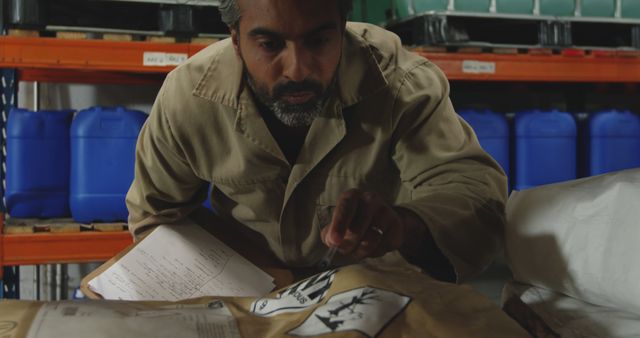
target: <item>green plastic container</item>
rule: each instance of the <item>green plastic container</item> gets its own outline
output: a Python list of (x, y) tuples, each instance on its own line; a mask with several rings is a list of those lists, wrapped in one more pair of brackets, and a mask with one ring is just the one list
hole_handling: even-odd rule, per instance
[(498, 13), (519, 14), (533, 14), (534, 2), (533, 0), (496, 0), (496, 10)]
[(412, 0), (414, 1), (408, 0), (396, 0), (396, 3), (401, 2), (413, 3), (413, 7), (416, 13), (419, 13), (429, 11), (446, 11), (448, 6), (448, 0)]
[(378, 25), (385, 24), (388, 20), (387, 14), (391, 9), (391, 0), (364, 0), (362, 4), (362, 13), (363, 21)]
[(395, 0), (395, 13), (397, 18), (400, 19), (417, 14), (432, 11), (446, 11), (448, 6), (448, 0)]
[(621, 11), (621, 16), (624, 18), (640, 18), (640, 1), (636, 0), (622, 0)]
[(446, 11), (449, 4), (449, 0), (395, 0), (396, 10), (396, 17), (399, 19), (405, 18), (414, 15), (426, 12), (433, 11), (441, 12)]
[(475, 12), (484, 12), (488, 13), (490, 10), (491, 0), (454, 0), (454, 8), (456, 11)]
[(575, 16), (575, 0), (540, 0), (540, 15), (561, 16)]
[(409, 0), (395, 0), (395, 13), (397, 18), (400, 19), (408, 17), (420, 12), (415, 11), (414, 6), (415, 1)]
[(363, 20), (362, 11), (362, 0), (356, 0), (354, 1), (353, 2), (353, 9), (350, 16), (349, 20), (352, 21), (361, 22), (365, 20)]
[(615, 17), (615, 0), (582, 0), (581, 11), (581, 15), (584, 17)]

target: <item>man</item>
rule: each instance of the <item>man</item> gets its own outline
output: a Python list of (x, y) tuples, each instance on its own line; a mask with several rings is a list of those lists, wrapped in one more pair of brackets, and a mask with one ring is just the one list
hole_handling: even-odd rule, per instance
[(169, 74), (138, 140), (135, 177), (127, 198), (132, 232), (137, 235), (158, 224), (175, 222), (192, 214), (206, 197), (208, 182), (212, 182), (212, 199), (220, 224), (257, 234), (277, 257), (289, 267), (310, 267), (319, 263), (330, 247), (337, 247), (336, 264), (344, 264), (396, 250), (436, 278), (455, 281), (477, 273), (487, 266), (499, 245), (506, 195), (506, 180), (499, 166), (481, 149), (471, 129), (456, 114), (448, 97), (449, 87), (443, 74), (429, 61), (405, 50), (396, 36), (380, 28), (364, 24), (345, 23), (352, 1), (338, 0), (221, 0), (220, 11), (231, 32), (231, 38), (208, 47)]

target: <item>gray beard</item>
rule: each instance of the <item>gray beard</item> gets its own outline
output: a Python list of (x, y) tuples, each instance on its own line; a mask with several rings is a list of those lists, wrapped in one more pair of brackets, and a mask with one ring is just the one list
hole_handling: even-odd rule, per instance
[(317, 117), (321, 115), (324, 105), (324, 100), (312, 100), (309, 104), (295, 105), (288, 105), (278, 101), (273, 103), (269, 108), (277, 118), (279, 120), (284, 124), (290, 127), (309, 127)]
[(251, 76), (247, 73), (244, 74), (248, 85), (253, 92), (257, 100), (264, 106), (271, 111), (276, 118), (285, 125), (291, 127), (309, 127), (317, 117), (321, 115), (328, 97), (328, 90), (319, 97), (312, 99), (308, 102), (301, 104), (294, 105), (285, 103), (279, 100), (274, 99), (264, 90), (256, 86)]

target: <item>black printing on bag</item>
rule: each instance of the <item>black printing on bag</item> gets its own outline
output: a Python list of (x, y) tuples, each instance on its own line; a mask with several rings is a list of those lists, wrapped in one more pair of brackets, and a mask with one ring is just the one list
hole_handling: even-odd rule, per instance
[(256, 315), (261, 316), (272, 316), (283, 313), (296, 312), (302, 311), (308, 307), (319, 303), (324, 297), (331, 286), (338, 269), (334, 269), (323, 272), (295, 284), (283, 290), (276, 295), (276, 298), (260, 298), (253, 302), (251, 306), (251, 312)]
[(354, 330), (360, 332), (368, 337), (375, 337), (399, 314), (404, 310), (412, 298), (394, 292), (372, 287), (363, 287), (333, 295), (324, 305), (318, 306), (303, 323), (287, 334), (298, 336), (314, 336), (328, 333)]

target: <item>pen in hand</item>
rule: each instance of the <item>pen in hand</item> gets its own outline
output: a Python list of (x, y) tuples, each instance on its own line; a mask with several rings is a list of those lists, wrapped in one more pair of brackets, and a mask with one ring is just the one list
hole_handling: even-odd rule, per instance
[(322, 259), (318, 264), (319, 269), (320, 268), (327, 268), (331, 265), (336, 252), (337, 252), (338, 248), (338, 246), (330, 246), (329, 249), (325, 255)]
[[(336, 215), (341, 215), (344, 213), (345, 205), (344, 207), (345, 202), (337, 204), (339, 205), (335, 208), (330, 208), (330, 213), (332, 217), (331, 223), (327, 224), (323, 229), (322, 234), (324, 236), (323, 241), (328, 246), (328, 250), (320, 262), (317, 264), (318, 268), (326, 269), (332, 265), (333, 261), (335, 255), (338, 250), (339, 244), (342, 240), (340, 238), (336, 239), (336, 237), (343, 237), (337, 233), (336, 234), (335, 223), (337, 218), (340, 218)], [(333, 236), (333, 240), (329, 240), (327, 237), (327, 231)]]

